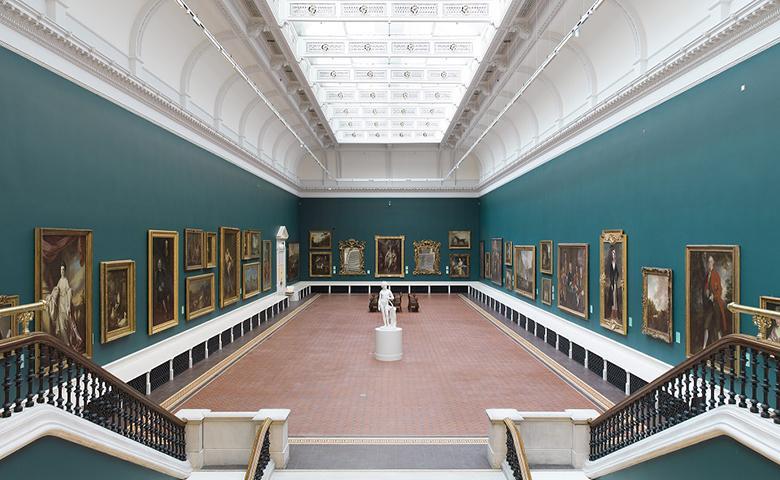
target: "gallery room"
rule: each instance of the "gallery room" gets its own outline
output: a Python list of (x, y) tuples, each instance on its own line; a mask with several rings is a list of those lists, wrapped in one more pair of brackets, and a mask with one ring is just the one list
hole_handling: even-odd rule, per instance
[(0, 263), (0, 478), (371, 480), (556, 480), (729, 479), (745, 475), (780, 477), (780, 230), (775, 189), (780, 170), (780, 0), (501, 0), (463, 1), (294, 0), (0, 0), (0, 203), (4, 208)]

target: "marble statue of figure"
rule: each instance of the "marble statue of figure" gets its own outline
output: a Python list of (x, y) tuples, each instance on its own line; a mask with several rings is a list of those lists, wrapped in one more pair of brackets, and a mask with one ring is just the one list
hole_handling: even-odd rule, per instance
[(389, 326), (396, 327), (396, 311), (392, 301), (395, 300), (387, 282), (382, 282), (382, 289), (379, 294), (379, 299), (378, 303), (379, 311), (382, 313), (383, 323), (385, 327)]

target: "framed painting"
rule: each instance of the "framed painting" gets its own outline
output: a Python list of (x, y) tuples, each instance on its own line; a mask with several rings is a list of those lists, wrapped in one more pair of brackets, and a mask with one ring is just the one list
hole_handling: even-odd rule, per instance
[(246, 230), (242, 232), (242, 260), (258, 259), (261, 255), (261, 232), (253, 230)]
[(509, 290), (513, 290), (514, 288), (514, 277), (513, 272), (511, 268), (507, 268), (505, 269), (504, 270), (504, 286)]
[(220, 307), (223, 308), (240, 300), (240, 290), (241, 272), (240, 261), (241, 233), (239, 229), (230, 227), (220, 227)]
[(298, 279), (299, 275), (300, 249), (300, 242), (289, 242), (287, 245), (287, 249), (286, 270), (288, 283)]
[(642, 334), (664, 341), (672, 344), (673, 319), (673, 296), (672, 269), (643, 267), (642, 272), (643, 282), (642, 305), (643, 310), (642, 323)]
[(318, 230), (320, 231), (309, 231), (309, 250), (330, 250), (332, 247), (332, 232), (330, 231)]
[(720, 246), (709, 245), (705, 246), (686, 246), (686, 354), (690, 357), (712, 344), (725, 335), (739, 332), (739, 315), (729, 312), (726, 306), (732, 302), (739, 303), (739, 246)]
[(553, 240), (542, 240), (540, 243), (540, 247), (539, 251), (540, 257), (540, 273), (553, 275)]
[[(764, 338), (768, 341), (780, 344), (780, 322), (774, 319), (770, 319), (769, 323), (764, 332), (759, 332), (759, 337)], [(780, 298), (768, 296), (760, 296), (760, 308), (773, 311), (780, 311)]]
[[(19, 326), (17, 322), (17, 315), (4, 315), (0, 317), (0, 340), (19, 335)], [(18, 306), (19, 304), (19, 295), (0, 295), (0, 309)]]
[(490, 268), (491, 274), (491, 281), (498, 285), (502, 285), (502, 278), (503, 238), (493, 238), (491, 241), (491, 264)]
[(205, 232), (204, 236), (205, 238), (205, 268), (215, 268), (217, 265), (217, 236), (216, 232)]
[(200, 275), (188, 277), (186, 279), (186, 319), (191, 320), (215, 311), (215, 299), (216, 295), (215, 288), (215, 273), (208, 273)]
[(130, 259), (117, 261), (101, 262), (100, 267), (100, 304), (101, 312), (100, 317), (101, 343), (107, 343), (136, 332), (136, 263)]
[(479, 253), (478, 262), (480, 265), (480, 278), (486, 278), (485, 271), (485, 264), (486, 266), (485, 257), (485, 245), (484, 241), (479, 241)]
[(365, 241), (361, 241), (353, 239), (339, 241), (339, 271), (340, 275), (366, 275), (365, 262)]
[(247, 299), (255, 296), (259, 294), (261, 289), (260, 262), (244, 263), (242, 269), (242, 277), (243, 299)]
[(378, 234), (375, 238), (375, 277), (389, 277), (404, 278), (404, 250), (405, 236), (380, 236)]
[(490, 270), (491, 266), (491, 252), (485, 252), (484, 255), (483, 261), (484, 273), (484, 277), (485, 279), (489, 279), (491, 278), (491, 274)]
[(512, 259), (513, 253), (513, 243), (510, 241), (505, 241), (504, 244), (503, 254), (504, 258), (504, 265), (508, 266), (512, 266), (513, 257)]
[(147, 267), (148, 277), (148, 334), (152, 335), (172, 327), (178, 324), (179, 261), (178, 257), (179, 235), (176, 231), (148, 230), (148, 263)]
[(471, 249), (471, 230), (452, 230), (448, 232), (448, 249)]
[(440, 252), (441, 242), (431, 240), (413, 241), (415, 265), (413, 275), (440, 275)]
[(542, 304), (547, 305), (552, 305), (552, 279), (548, 277), (542, 277), (541, 282), (541, 289), (540, 293), (541, 299)]
[(204, 268), (206, 262), (204, 244), (204, 232), (199, 229), (185, 229), (184, 237), (185, 257), (184, 269), (188, 271), (192, 270), (196, 270)]
[(35, 228), (35, 301), (46, 300), (46, 308), (36, 317), (37, 330), (54, 335), (72, 348), (88, 357), (92, 356), (93, 341), (92, 326), (92, 270), (92, 230)]
[(524, 296), (533, 300), (536, 298), (536, 249), (535, 245), (516, 245), (514, 248), (514, 290)]
[(623, 230), (606, 230), (601, 233), (600, 240), (600, 273), (599, 277), (600, 295), (600, 313), (599, 320), (602, 327), (623, 335), (627, 335), (627, 238)]
[(272, 240), (264, 240), (262, 244), (263, 251), (262, 254), (262, 290), (265, 291), (271, 290), (272, 286), (272, 265), (273, 261), (272, 254)]
[(588, 244), (558, 243), (558, 296), (558, 308), (564, 311), (587, 320), (589, 314), (588, 293)]
[(332, 252), (309, 252), (309, 273), (310, 277), (320, 278), (332, 276)]
[(449, 274), (451, 278), (470, 278), (470, 254), (457, 253), (449, 255)]

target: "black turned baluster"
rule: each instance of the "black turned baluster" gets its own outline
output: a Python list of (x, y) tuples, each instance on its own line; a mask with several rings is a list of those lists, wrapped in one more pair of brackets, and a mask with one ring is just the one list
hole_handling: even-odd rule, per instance
[(729, 395), (728, 404), (732, 404), (732, 405), (737, 403), (736, 397), (735, 382), (735, 378), (737, 367), (738, 361), (736, 357), (736, 351), (734, 345), (728, 345), (728, 356), (729, 368), (728, 370), (724, 369), (724, 373), (728, 375), (729, 385)]
[(67, 360), (62, 354), (58, 352), (57, 377), (57, 391), (58, 395), (57, 402), (57, 408), (63, 409), (65, 403), (64, 398), (64, 388), (63, 369), (65, 364)]
[(5, 418), (10, 417), (11, 413), (11, 388), (12, 384), (11, 377), (11, 361), (10, 356), (13, 355), (13, 351), (12, 351), (2, 355), (3, 369), (2, 367), (3, 375), (3, 396), (2, 417)]
[[(708, 399), (706, 403), (707, 407), (702, 410), (713, 410), (717, 405), (717, 401), (715, 389), (717, 380), (716, 376), (719, 370), (716, 366), (720, 364), (720, 369), (724, 368), (723, 364), (719, 363), (720, 349), (711, 355), (712, 363), (708, 369), (709, 376), (709, 380), (705, 387), (705, 392), (709, 392), (707, 394)], [(706, 378), (706, 375), (702, 376)]]
[(775, 380), (774, 384), (775, 396), (775, 402), (773, 414), (773, 420), (775, 424), (780, 424), (780, 362), (777, 357), (773, 356), (774, 362)]
[(67, 366), (66, 375), (66, 380), (65, 389), (67, 398), (65, 406), (67, 412), (74, 413), (73, 404), (73, 386), (72, 382), (73, 378), (72, 371), (73, 363), (72, 359), (66, 357)]
[(15, 404), (13, 411), (17, 413), (23, 410), (22, 374), (22, 364), (24, 351), (22, 348), (13, 351), (14, 355), (14, 376), (15, 398)]
[(44, 381), (46, 369), (46, 362), (48, 361), (48, 357), (45, 352), (47, 352), (47, 346), (43, 344), (36, 344), (39, 357), (37, 362), (38, 372), (37, 385), (38, 383), (38, 389), (36, 401), (40, 404), (45, 402), (45, 398)]
[(56, 361), (57, 351), (52, 347), (48, 345), (44, 345), (47, 351), (47, 372), (46, 376), (48, 381), (48, 393), (47, 395), (48, 399), (47, 404), (54, 406), (55, 404), (55, 386), (54, 370)]
[(747, 408), (746, 399), (747, 384), (746, 377), (746, 369), (747, 363), (746, 361), (747, 349), (737, 347), (738, 355), (739, 369), (736, 376), (740, 389), (740, 393), (738, 396), (738, 406), (742, 408)]
[(747, 349), (749, 359), (751, 359), (750, 364), (750, 398), (749, 396), (750, 406), (749, 411), (752, 413), (758, 413), (758, 374), (757, 370), (758, 366), (758, 358), (757, 351), (751, 347)]
[(721, 349), (719, 352), (720, 356), (720, 360), (722, 367), (717, 373), (718, 379), (718, 387), (719, 389), (717, 405), (720, 406), (725, 405), (725, 390), (726, 386), (725, 385), (724, 374), (726, 370), (727, 366), (726, 359), (726, 349)]
[(769, 354), (763, 351), (758, 353), (763, 369), (763, 375), (760, 381), (760, 385), (762, 393), (761, 411), (760, 415), (764, 418), (769, 418), (769, 398), (770, 376)]
[(83, 392), (84, 370), (81, 364), (79, 363), (74, 365), (75, 371), (74, 394), (73, 392), (75, 405), (73, 413), (78, 416), (83, 416), (83, 410), (84, 406), (82, 392)]
[(27, 360), (26, 364), (27, 376), (27, 384), (26, 388), (27, 392), (27, 397), (24, 406), (28, 408), (34, 406), (34, 386), (35, 372), (34, 353), (34, 347), (31, 343), (26, 346), (27, 355), (26, 356)]

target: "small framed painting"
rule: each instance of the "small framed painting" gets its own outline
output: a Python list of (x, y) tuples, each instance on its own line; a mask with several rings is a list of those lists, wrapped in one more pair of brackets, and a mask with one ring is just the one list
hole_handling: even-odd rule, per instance
[(513, 257), (512, 259), (513, 253), (513, 243), (510, 241), (504, 241), (504, 248), (503, 252), (504, 258), (504, 265), (508, 266), (512, 266)]
[(535, 300), (536, 286), (536, 259), (535, 257), (536, 249), (535, 245), (516, 245), (514, 248), (514, 268), (515, 272), (514, 283), (514, 290), (522, 295)]
[(449, 254), (449, 265), (450, 263), (449, 273), (451, 278), (469, 278), (470, 274), (470, 254)]
[(215, 273), (208, 273), (202, 275), (186, 277), (186, 319), (191, 320), (215, 311), (215, 299), (216, 295), (215, 288)]
[(542, 277), (541, 282), (541, 300), (542, 304), (547, 305), (552, 305), (552, 279), (548, 277)]
[(587, 320), (589, 314), (588, 275), (588, 244), (580, 243), (558, 243), (558, 263), (557, 276), (558, 280), (557, 295), (558, 308), (562, 310)]
[(309, 231), (309, 250), (330, 250), (332, 247), (332, 235), (331, 231), (320, 230), (318, 231)]
[(539, 252), (540, 258), (540, 272), (543, 274), (553, 275), (553, 240), (542, 240), (540, 243), (540, 248)]
[(217, 265), (217, 236), (216, 232), (205, 232), (205, 245), (206, 261), (205, 268), (215, 268)]
[(205, 263), (204, 236), (204, 232), (199, 229), (189, 229), (185, 229), (184, 237), (185, 243), (185, 260), (184, 269), (188, 271), (202, 269)]
[(101, 320), (100, 324), (101, 334), (101, 343), (107, 343), (136, 332), (136, 266), (134, 261), (130, 260), (117, 261), (101, 262), (100, 269)]
[(322, 278), (324, 277), (332, 277), (332, 252), (309, 252), (309, 273), (310, 277)]
[(242, 259), (247, 260), (260, 258), (261, 254), (261, 232), (253, 230), (246, 230), (242, 232)]
[(667, 343), (672, 343), (673, 320), (673, 302), (672, 269), (642, 267), (643, 285), (642, 303), (643, 311), (642, 333), (649, 336), (663, 341)]
[(448, 249), (471, 249), (471, 230), (453, 230), (448, 232)]
[(260, 262), (249, 263), (243, 264), (242, 279), (243, 295), (243, 299), (247, 299), (259, 295), (261, 287), (260, 266)]

